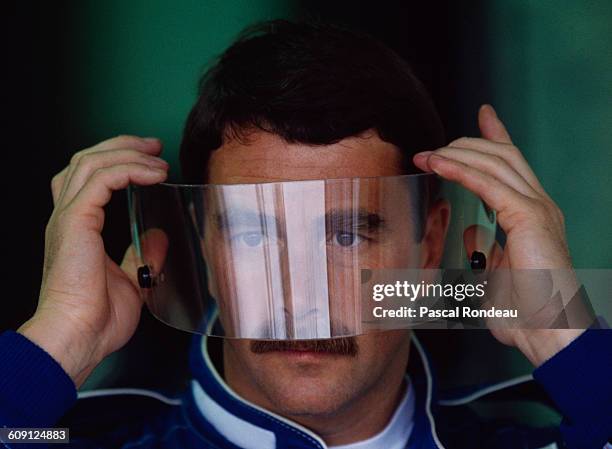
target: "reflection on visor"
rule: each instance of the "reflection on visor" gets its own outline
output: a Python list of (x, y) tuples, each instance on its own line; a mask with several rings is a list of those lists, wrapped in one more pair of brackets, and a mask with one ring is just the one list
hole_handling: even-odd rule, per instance
[[(140, 290), (150, 310), (162, 321), (183, 330), (239, 338), (274, 339), (316, 339), (355, 335), (368, 331), (362, 324), (361, 270), (463, 267), (467, 260), (463, 247), (463, 232), (470, 224), (485, 223), (490, 232), (481, 234), (492, 242), (491, 224), (479, 200), (464, 190), (446, 183), (433, 174), (404, 176), (228, 185), (181, 185), (161, 184), (145, 187), (130, 186), (130, 208), (134, 243), (143, 267), (150, 271), (150, 284)], [(217, 326), (208, 326), (218, 317)]]

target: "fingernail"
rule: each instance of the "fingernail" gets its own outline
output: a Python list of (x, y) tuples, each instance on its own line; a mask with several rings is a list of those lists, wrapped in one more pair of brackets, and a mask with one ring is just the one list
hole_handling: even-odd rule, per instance
[(168, 162), (160, 158), (154, 157), (149, 157), (148, 160), (149, 164), (153, 167), (162, 168), (166, 169), (169, 165)]
[(165, 175), (167, 174), (167, 170), (159, 168), (153, 167), (154, 166), (150, 166), (148, 167), (150, 171), (156, 174), (161, 174)]
[(483, 109), (489, 109), (492, 114), (493, 114), (495, 118), (498, 118), (495, 108), (490, 104), (484, 104), (480, 107)]
[(143, 140), (150, 143), (156, 142), (160, 142), (160, 140), (158, 138), (154, 137), (144, 137)]
[(434, 151), (424, 151), (415, 154), (414, 157), (417, 158), (421, 159), (429, 157), (433, 152)]

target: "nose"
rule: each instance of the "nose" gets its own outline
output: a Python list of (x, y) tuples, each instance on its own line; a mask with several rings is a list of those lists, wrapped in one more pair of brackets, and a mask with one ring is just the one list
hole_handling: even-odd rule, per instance
[(298, 310), (299, 315), (294, 313), (286, 307), (283, 307), (283, 311), (286, 319), (288, 320), (293, 319), (300, 321), (301, 320), (316, 319), (316, 317), (319, 312), (319, 308), (311, 308), (308, 310)]
[(319, 308), (306, 305), (301, 306), (297, 304), (300, 301), (292, 301), (292, 307), (284, 307), (283, 310), (285, 318), (286, 332), (290, 339), (318, 339), (331, 337), (331, 328), (328, 316)]

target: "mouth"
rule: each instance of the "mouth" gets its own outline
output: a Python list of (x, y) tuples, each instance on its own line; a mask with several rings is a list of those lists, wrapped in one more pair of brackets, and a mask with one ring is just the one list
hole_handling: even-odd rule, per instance
[(302, 355), (325, 356), (336, 355), (340, 355), (329, 351), (325, 351), (315, 350), (311, 348), (290, 348), (286, 349), (279, 349), (271, 351), (270, 352), (286, 354), (291, 356)]
[(335, 353), (328, 351), (319, 351), (306, 348), (295, 348), (291, 349), (283, 349), (273, 350), (259, 355), (267, 355), (283, 361), (284, 364), (291, 365), (295, 364), (302, 366), (308, 365), (317, 366), (324, 365), (334, 360), (347, 359), (346, 355)]
[(272, 353), (283, 354), (290, 357), (313, 358), (317, 358), (333, 356), (355, 356), (357, 353), (357, 345), (353, 338), (344, 338), (342, 339), (316, 340), (292, 341), (255, 341), (251, 342), (251, 351), (257, 354)]

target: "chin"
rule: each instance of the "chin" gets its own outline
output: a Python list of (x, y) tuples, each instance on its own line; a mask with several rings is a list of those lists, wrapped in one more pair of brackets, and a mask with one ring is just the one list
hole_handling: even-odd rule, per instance
[(269, 401), (284, 415), (300, 416), (307, 415), (330, 415), (335, 413), (350, 401), (354, 389), (346, 380), (351, 378), (349, 374), (343, 375), (344, 370), (339, 369), (333, 370), (314, 370), (310, 369), (294, 370), (295, 367), (286, 367), (286, 369), (275, 370), (267, 373), (260, 380), (260, 387), (265, 393)]
[(315, 381), (302, 379), (289, 385), (273, 385), (269, 395), (270, 400), (283, 415), (291, 416), (295, 416), (318, 415), (316, 416), (332, 415), (338, 412), (346, 403), (348, 395), (344, 394), (340, 385), (322, 385)]

